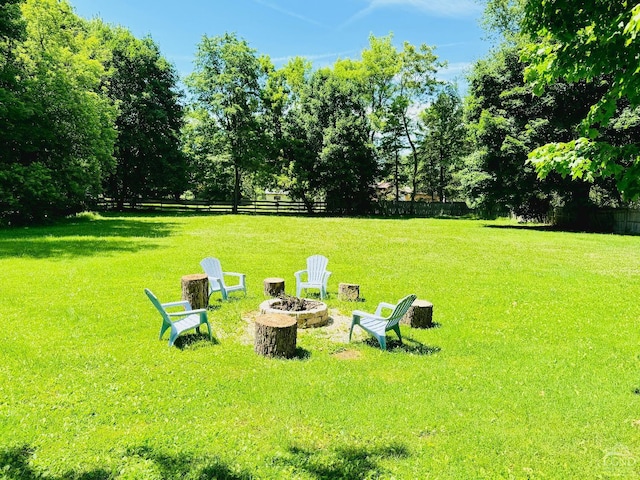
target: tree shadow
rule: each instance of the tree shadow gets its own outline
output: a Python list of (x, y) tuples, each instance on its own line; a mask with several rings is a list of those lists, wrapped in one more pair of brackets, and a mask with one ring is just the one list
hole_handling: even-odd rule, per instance
[(86, 471), (69, 471), (59, 476), (51, 475), (35, 470), (30, 463), (35, 454), (35, 449), (28, 445), (23, 445), (4, 450), (0, 450), (0, 471), (3, 479), (12, 480), (65, 480), (69, 479), (80, 480), (107, 480), (113, 478), (110, 472), (104, 469), (97, 469)]
[[(130, 478), (143, 478), (156, 477), (155, 473), (160, 473), (161, 477), (169, 479), (180, 478), (193, 478), (227, 480), (251, 480), (255, 477), (247, 471), (233, 469), (215, 456), (206, 456), (198, 457), (186, 454), (170, 455), (157, 451), (149, 446), (143, 446), (128, 449), (120, 462), (128, 466)], [(36, 453), (36, 449), (28, 445), (23, 445), (0, 451), (0, 474), (5, 480), (108, 480), (120, 477), (119, 473), (112, 468), (101, 468), (85, 471), (68, 471), (60, 475), (54, 475), (34, 469), (31, 463)]]
[[(146, 222), (134, 219), (99, 217), (97, 218), (80, 218), (68, 219), (50, 226), (0, 229), (0, 258), (20, 257), (33, 258), (68, 257), (82, 257), (105, 253), (133, 252), (157, 247), (151, 240), (170, 236), (176, 225), (169, 222)], [(145, 241), (140, 239), (150, 239)]]
[(148, 446), (140, 446), (126, 450), (129, 457), (138, 457), (150, 461), (157, 467), (161, 474), (162, 478), (172, 479), (175, 478), (194, 478), (224, 480), (250, 480), (254, 478), (249, 472), (243, 471), (235, 471), (215, 456), (211, 456), (196, 458), (186, 455), (169, 455), (165, 453), (159, 452)]
[(338, 448), (332, 451), (314, 451), (296, 446), (289, 447), (289, 455), (283, 458), (274, 459), (274, 463), (288, 465), (305, 472), (317, 479), (335, 479), (358, 480), (368, 478), (378, 478), (384, 475), (384, 469), (379, 464), (379, 460), (393, 458), (400, 459), (409, 457), (409, 451), (404, 445), (392, 444), (388, 446), (367, 448), (348, 447)]
[(536, 231), (555, 232), (559, 232), (564, 230), (552, 225), (542, 224), (535, 224), (501, 225), (497, 225), (485, 224), (484, 228), (496, 229), (515, 230), (527, 230)]

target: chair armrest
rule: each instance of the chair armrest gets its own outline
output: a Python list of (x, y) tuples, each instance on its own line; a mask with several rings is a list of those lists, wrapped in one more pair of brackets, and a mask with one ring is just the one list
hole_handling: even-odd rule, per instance
[(376, 314), (371, 313), (358, 310), (354, 310), (353, 312), (352, 310), (352, 316), (357, 316), (361, 318), (371, 318), (380, 320), (384, 320), (384, 318)]
[(382, 310), (386, 308), (386, 309), (393, 310), (396, 308), (396, 305), (385, 302), (380, 302), (376, 310), (376, 315), (380, 316), (382, 314)]
[(300, 281), (301, 281), (301, 276), (305, 273), (307, 273), (307, 270), (299, 270), (301, 271), (296, 271), (294, 274), (297, 280)]
[(194, 310), (190, 310), (178, 312), (167, 312), (168, 317), (181, 316), (185, 316), (193, 314), (200, 314), (208, 311), (205, 309), (196, 309)]
[(323, 275), (323, 281), (326, 282), (331, 275), (333, 273), (329, 271), (325, 271)]
[(234, 272), (223, 272), (224, 275), (240, 277), (240, 278), (245, 276), (247, 274), (243, 274)]
[(188, 300), (182, 300), (180, 301), (176, 301), (172, 302), (164, 303), (161, 304), (163, 308), (181, 306), (186, 310), (191, 310), (191, 306)]

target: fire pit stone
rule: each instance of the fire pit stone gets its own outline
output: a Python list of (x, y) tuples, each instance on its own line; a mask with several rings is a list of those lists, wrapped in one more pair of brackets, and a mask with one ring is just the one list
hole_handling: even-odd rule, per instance
[(304, 310), (285, 310), (287, 302), (284, 298), (277, 298), (266, 300), (260, 304), (260, 314), (271, 314), (273, 313), (284, 314), (296, 318), (298, 328), (309, 328), (325, 326), (328, 324), (329, 320), (327, 305), (323, 302), (309, 299), (298, 299), (292, 296), (290, 299), (296, 300), (298, 304), (304, 303)]

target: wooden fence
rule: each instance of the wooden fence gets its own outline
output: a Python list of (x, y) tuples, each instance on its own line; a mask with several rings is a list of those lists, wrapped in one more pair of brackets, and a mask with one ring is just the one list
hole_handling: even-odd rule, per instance
[[(98, 208), (105, 210), (146, 211), (154, 211), (184, 213), (206, 213), (229, 214), (233, 212), (232, 204), (227, 202), (211, 202), (192, 200), (147, 199), (125, 202), (120, 208), (115, 200), (103, 197), (98, 203)], [(303, 202), (283, 201), (242, 201), (238, 206), (238, 214), (245, 214), (306, 215), (310, 213)], [(315, 202), (313, 208), (313, 214), (321, 214), (325, 212), (326, 206), (324, 202)]]
[[(232, 205), (227, 202), (209, 202), (192, 200), (142, 199), (132, 202), (125, 202), (120, 209), (114, 199), (103, 198), (98, 203), (98, 208), (104, 210), (147, 211), (154, 211), (188, 213), (207, 213), (228, 214), (232, 213)], [(372, 215), (385, 217), (396, 216), (432, 217), (450, 216), (454, 217), (466, 215), (472, 212), (464, 202), (445, 203), (431, 202), (414, 202), (413, 211), (410, 202), (378, 201), (373, 204)], [(303, 202), (287, 201), (260, 201), (242, 201), (238, 207), (238, 214), (305, 215), (310, 214)], [(312, 214), (326, 214), (326, 202), (315, 202)]]
[(616, 209), (611, 211), (613, 218), (613, 228), (615, 233), (632, 234), (636, 235), (640, 234), (640, 210), (628, 209)]

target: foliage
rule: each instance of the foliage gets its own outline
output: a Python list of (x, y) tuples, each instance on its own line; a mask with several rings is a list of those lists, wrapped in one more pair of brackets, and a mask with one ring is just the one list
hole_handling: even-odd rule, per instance
[(369, 49), (362, 51), (362, 61), (345, 60), (336, 62), (335, 71), (339, 76), (358, 82), (364, 99), (367, 103), (371, 122), (370, 139), (376, 147), (379, 162), (387, 164), (393, 170), (397, 196), (400, 177), (400, 152), (407, 148), (410, 152), (411, 164), (407, 171), (409, 180), (412, 184), (411, 202), (413, 206), (417, 189), (420, 163), (417, 150), (419, 130), (418, 113), (427, 104), (439, 83), (435, 76), (437, 68), (444, 65), (438, 61), (431, 47), (424, 44), (417, 47), (405, 41), (400, 52), (392, 43), (393, 35), (378, 38), (372, 35), (369, 39)]
[[(553, 232), (519, 226), (514, 222), (415, 219), (411, 220), (227, 216), (93, 216), (75, 217), (51, 227), (0, 229), (0, 265), (3, 293), (0, 297), (4, 335), (0, 358), (0, 475), (8, 479), (119, 478), (352, 478), (578, 478), (637, 477), (640, 440), (634, 412), (639, 404), (638, 358), (640, 303), (620, 300), (640, 296), (639, 237)], [(332, 268), (327, 301), (334, 324), (318, 329), (298, 330), (299, 358), (288, 361), (262, 358), (253, 352), (251, 320), (263, 298), (263, 278), (285, 277), (288, 291), (294, 286), (293, 275), (311, 251), (327, 254)], [(200, 261), (214, 245), (226, 246), (218, 252), (223, 265), (247, 274), (248, 294), (213, 304), (208, 313), (217, 343), (213, 344), (195, 334), (185, 336), (176, 349), (157, 339), (161, 319), (142, 291), (148, 287), (164, 301), (180, 299), (180, 275), (198, 272)], [(354, 308), (372, 312), (380, 301), (393, 302), (410, 292), (432, 302), (438, 328), (422, 330), (401, 325), (404, 346), (393, 340), (386, 353), (358, 334), (347, 344), (349, 319)], [(365, 301), (355, 304), (337, 299), (338, 283), (358, 282)], [(26, 300), (25, 292), (38, 292), (39, 309)]]
[(235, 34), (228, 33), (221, 36), (213, 37), (204, 36), (198, 46), (195, 64), (195, 70), (187, 79), (187, 85), (193, 96), (191, 105), (198, 110), (199, 114), (191, 119), (202, 123), (194, 131), (203, 131), (212, 133), (216, 140), (212, 142), (200, 141), (198, 146), (205, 149), (206, 158), (220, 163), (222, 167), (231, 169), (233, 176), (233, 202), (235, 211), (240, 200), (243, 181), (245, 177), (258, 171), (268, 151), (267, 139), (260, 118), (263, 109), (262, 100), (262, 92), (265, 74), (262, 64), (255, 51), (249, 47), (246, 41), (238, 38)]
[(420, 167), (423, 191), (430, 192), (433, 198), (437, 197), (442, 203), (455, 196), (454, 175), (460, 168), (461, 159), (466, 149), (467, 143), (467, 138), (466, 126), (463, 120), (463, 111), (461, 99), (453, 86), (448, 86), (439, 93), (434, 102), (420, 114), (420, 123), (422, 130), (422, 138), (419, 145), (419, 152), (422, 163)]
[(523, 27), (532, 38), (524, 56), (530, 64), (525, 73), (537, 93), (561, 79), (571, 82), (602, 83), (604, 88), (582, 120), (581, 136), (568, 142), (551, 144), (535, 150), (530, 157), (541, 177), (553, 170), (589, 181), (599, 177), (610, 177), (615, 179), (619, 191), (626, 198), (632, 200), (640, 197), (640, 159), (638, 142), (634, 139), (620, 144), (602, 138), (603, 131), (626, 104), (632, 109), (640, 106), (637, 59), (640, 54), (640, 6), (628, 1), (613, 2), (599, 1), (586, 4), (572, 0), (534, 0), (527, 2)]
[(75, 15), (67, 1), (45, 0), (26, 0), (22, 8), (26, 29), (26, 36), (22, 42), (5, 43), (5, 58), (14, 57), (16, 61), (9, 91), (7, 109), (2, 113), (8, 117), (8, 133), (3, 135), (0, 162), (0, 209), (5, 221), (27, 222), (81, 210), (101, 192), (103, 178), (113, 165), (112, 152), (116, 134), (113, 124), (115, 110), (108, 100), (99, 94), (99, 80), (104, 71), (100, 62), (95, 59), (96, 41), (87, 30), (85, 23)]
[(174, 69), (161, 55), (158, 47), (151, 38), (137, 39), (127, 30), (121, 27), (110, 27), (95, 20), (94, 28), (108, 52), (108, 58), (105, 63), (108, 73), (104, 80), (105, 93), (118, 107), (118, 115), (115, 125), (119, 133), (115, 147), (116, 168), (106, 181), (106, 193), (122, 205), (125, 200), (135, 201), (139, 197), (159, 198), (170, 195), (176, 198), (187, 189), (186, 160), (180, 149), (180, 130), (184, 119), (177, 87), (178, 78)]
[[(502, 206), (526, 218), (541, 220), (545, 217), (551, 204), (573, 203), (578, 208), (586, 208), (589, 202), (590, 184), (553, 174), (540, 181), (535, 169), (527, 160), (529, 152), (548, 142), (569, 141), (575, 137), (580, 121), (588, 111), (592, 100), (599, 96), (603, 87), (597, 84), (582, 82), (571, 84), (560, 81), (548, 88), (544, 95), (537, 97), (533, 94), (532, 88), (524, 82), (523, 75), (526, 64), (521, 60), (518, 45), (504, 45), (489, 58), (477, 63), (470, 79), (470, 94), (466, 107), (466, 118), (473, 132), (475, 152), (468, 158), (467, 166), (460, 176), (469, 196), (478, 200), (480, 205), (489, 212), (499, 211)], [(599, 180), (595, 184), (606, 191), (612, 191), (605, 181)]]
[(293, 181), (289, 185), (289, 190), (294, 198), (299, 198), (309, 205), (314, 198), (324, 197), (327, 203), (327, 210), (333, 213), (347, 214), (366, 213), (369, 209), (372, 196), (371, 186), (377, 172), (375, 158), (368, 140), (369, 128), (365, 108), (356, 83), (337, 76), (329, 69), (316, 71), (302, 89), (299, 103), (289, 111), (286, 127), (289, 144), (286, 158), (291, 159), (288, 172)]

